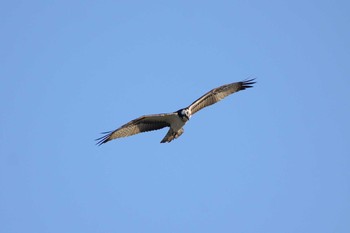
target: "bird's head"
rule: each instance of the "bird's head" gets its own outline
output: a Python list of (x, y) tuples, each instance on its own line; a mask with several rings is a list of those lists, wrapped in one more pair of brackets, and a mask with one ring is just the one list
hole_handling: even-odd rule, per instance
[(182, 109), (178, 111), (178, 113), (182, 120), (187, 121), (191, 118), (191, 114), (189, 109)]

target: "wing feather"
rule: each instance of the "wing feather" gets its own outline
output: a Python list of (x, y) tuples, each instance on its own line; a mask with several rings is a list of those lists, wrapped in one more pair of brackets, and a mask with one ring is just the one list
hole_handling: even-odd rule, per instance
[(192, 115), (202, 109), (218, 102), (229, 95), (242, 90), (253, 87), (254, 81), (256, 79), (248, 79), (250, 80), (246, 80), (229, 84), (224, 85), (217, 88), (215, 88), (205, 94), (199, 98), (190, 105), (187, 107), (189, 108)]
[(97, 141), (97, 145), (100, 145), (114, 139), (124, 137), (131, 136), (139, 133), (156, 130), (162, 129), (162, 128), (170, 126), (170, 123), (174, 117), (176, 117), (174, 113), (169, 113), (171, 114), (160, 114), (148, 115), (142, 116), (131, 121), (125, 124), (119, 128), (113, 131), (106, 132), (104, 133), (105, 135), (95, 140)]

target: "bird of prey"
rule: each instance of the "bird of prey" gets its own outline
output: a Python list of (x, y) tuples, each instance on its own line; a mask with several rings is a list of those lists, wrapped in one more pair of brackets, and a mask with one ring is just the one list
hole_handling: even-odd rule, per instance
[(145, 115), (131, 121), (123, 125), (114, 131), (104, 132), (105, 135), (97, 139), (97, 145), (101, 145), (113, 139), (134, 135), (139, 133), (161, 129), (165, 127), (171, 127), (160, 143), (170, 142), (182, 135), (184, 131), (183, 127), (193, 114), (206, 107), (216, 103), (229, 95), (247, 88), (251, 88), (254, 83), (254, 79), (250, 79), (239, 82), (224, 85), (213, 89), (202, 96), (187, 107), (171, 113)]

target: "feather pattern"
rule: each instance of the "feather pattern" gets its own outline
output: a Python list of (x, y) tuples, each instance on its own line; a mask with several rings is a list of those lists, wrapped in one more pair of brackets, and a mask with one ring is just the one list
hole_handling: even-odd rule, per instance
[(187, 107), (189, 108), (192, 115), (202, 109), (218, 102), (229, 95), (239, 91), (244, 90), (247, 88), (251, 88), (254, 83), (254, 79), (248, 79), (250, 80), (246, 80), (229, 84), (224, 85), (217, 88), (215, 88), (205, 94), (199, 98), (190, 105)]
[(97, 139), (97, 144), (100, 145), (114, 139), (133, 135), (144, 132), (162, 129), (162, 128), (170, 126), (170, 122), (172, 118), (176, 117), (177, 116), (173, 113), (169, 114), (160, 114), (148, 115), (142, 116), (127, 123), (114, 131), (104, 132), (105, 135)]

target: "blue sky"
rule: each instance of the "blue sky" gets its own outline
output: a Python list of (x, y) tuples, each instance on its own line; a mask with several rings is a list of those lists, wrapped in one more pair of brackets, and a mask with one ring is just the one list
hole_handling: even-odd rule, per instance
[[(1, 50), (0, 87), (0, 232), (17, 232), (237, 232), (291, 232), (350, 232), (350, 123), (350, 88), (349, 3), (345, 1), (63, 1), (19, 1), (2, 1), (0, 9)], [(161, 130), (116, 140), (99, 147), (95, 146), (94, 139), (100, 136), (100, 132), (111, 130), (141, 115), (174, 111), (186, 106), (212, 88), (248, 78), (258, 78), (254, 88), (234, 94), (221, 102), (194, 115), (185, 127), (185, 134), (169, 144), (159, 144), (167, 130)]]

